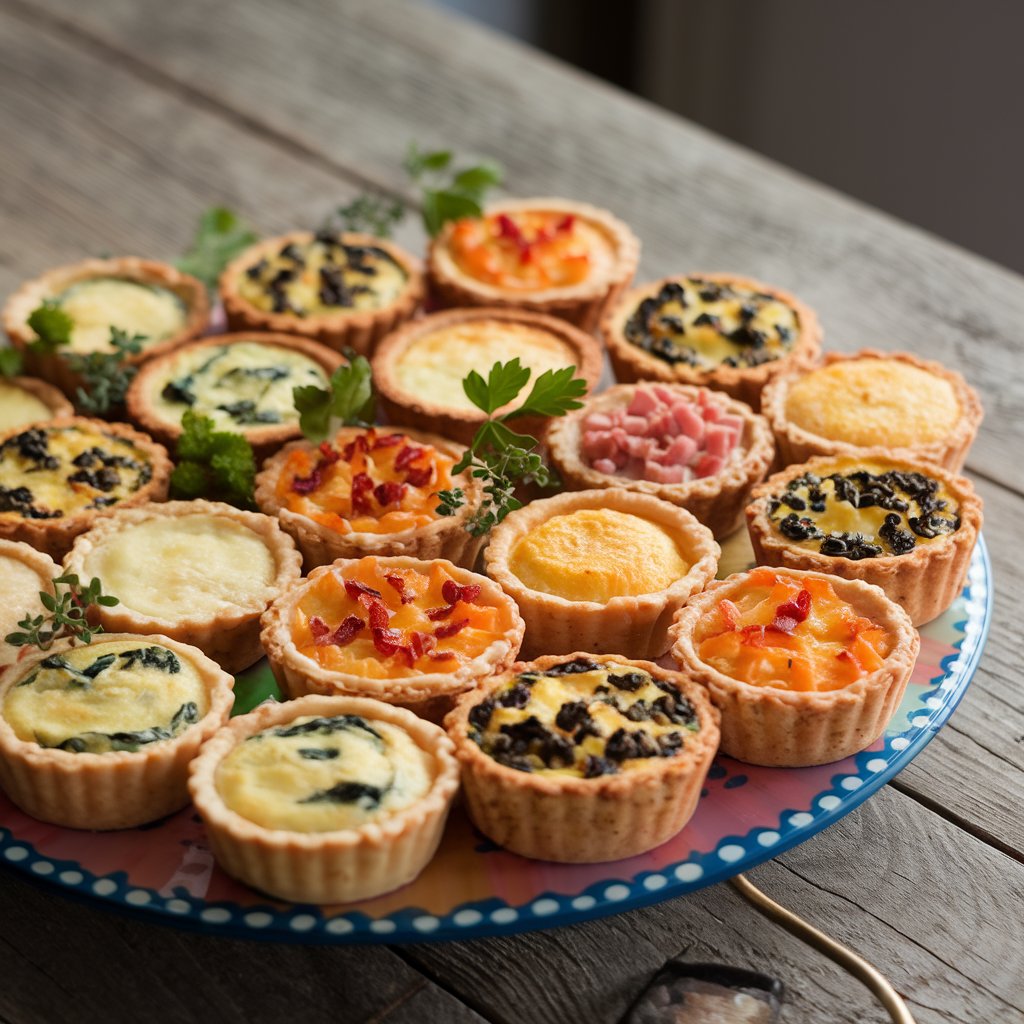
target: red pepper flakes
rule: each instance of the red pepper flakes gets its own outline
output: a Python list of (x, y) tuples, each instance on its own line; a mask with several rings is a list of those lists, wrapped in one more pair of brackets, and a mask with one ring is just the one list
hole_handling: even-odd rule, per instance
[(401, 603), (406, 604), (411, 602), (415, 599), (415, 595), (408, 593), (406, 587), (406, 582), (404, 578), (396, 574), (388, 574), (385, 577), (387, 583), (394, 588), (401, 598)]
[(435, 629), (434, 636), (439, 639), (449, 638), (457, 634), (469, 624), (469, 619), (467, 618), (455, 622), (446, 624)]

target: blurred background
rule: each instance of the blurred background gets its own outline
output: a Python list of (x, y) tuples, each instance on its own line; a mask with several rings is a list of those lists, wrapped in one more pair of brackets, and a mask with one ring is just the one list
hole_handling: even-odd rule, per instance
[(540, 48), (814, 178), (1023, 273), (1024, 247), (1017, 235), (1022, 223), (1019, 194), (1024, 166), (1024, 136), (1020, 130), (1021, 40), (1024, 36), (1024, 4), (1011, 0), (858, 0), (853, 4), (818, 0), (423, 0), (464, 14)]

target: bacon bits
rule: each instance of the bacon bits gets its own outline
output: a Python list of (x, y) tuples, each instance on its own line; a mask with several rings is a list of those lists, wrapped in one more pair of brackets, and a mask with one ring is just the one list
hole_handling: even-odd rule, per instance
[(805, 621), (809, 614), (811, 603), (811, 595), (808, 590), (802, 589), (795, 598), (779, 605), (774, 618), (771, 624), (771, 628), (780, 632), (791, 633), (799, 623)]

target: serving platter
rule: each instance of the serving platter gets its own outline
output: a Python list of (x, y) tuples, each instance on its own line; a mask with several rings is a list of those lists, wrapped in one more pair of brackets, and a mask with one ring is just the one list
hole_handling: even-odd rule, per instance
[[(106, 834), (58, 828), (27, 817), (0, 793), (0, 862), (78, 895), (145, 916), (218, 934), (296, 942), (398, 942), (479, 937), (567, 924), (643, 906), (725, 880), (799, 844), (843, 817), (905, 767), (924, 747), (955, 710), (977, 668), (987, 636), (992, 606), (991, 569), (983, 538), (979, 537), (962, 594), (942, 616), (922, 628), (921, 654), (899, 709), (882, 737), (858, 755), (829, 765), (800, 769), (760, 768), (720, 755), (713, 764), (697, 812), (683, 831), (656, 850), (627, 860), (595, 865), (564, 865), (529, 860), (502, 850), (475, 831), (459, 806), (453, 810), (439, 851), (418, 880), (395, 892), (369, 901), (341, 906), (295, 905), (273, 900), (231, 879), (216, 866), (199, 819), (190, 808), (148, 826)], [(235, 714), (279, 694), (265, 661), (237, 677)], [(753, 564), (745, 532), (724, 541), (721, 576)]]

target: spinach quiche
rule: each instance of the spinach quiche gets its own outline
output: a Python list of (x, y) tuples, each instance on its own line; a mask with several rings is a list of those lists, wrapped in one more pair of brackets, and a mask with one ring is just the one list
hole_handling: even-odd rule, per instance
[(6, 669), (28, 655), (28, 648), (17, 648), (4, 642), (4, 638), (17, 630), (18, 623), (27, 616), (45, 614), (40, 598), (41, 593), (54, 594), (53, 580), (61, 575), (61, 570), (48, 555), (20, 542), (0, 540), (0, 679)]
[(52, 385), (33, 377), (17, 376), (6, 378), (0, 377), (0, 433), (31, 424), (74, 415), (74, 408), (61, 391)]
[(883, 731), (900, 702), (918, 655), (920, 641), (908, 614), (874, 585), (817, 572), (761, 567), (713, 584), (680, 611), (672, 628), (672, 656), (682, 672), (706, 689), (721, 712), (722, 751), (737, 759), (759, 765), (798, 767), (829, 763), (850, 756), (870, 745)]
[(231, 331), (262, 331), (307, 336), (341, 352), (347, 347), (368, 355), (380, 338), (413, 316), (424, 297), (424, 280), (419, 261), (392, 242), (365, 234), (322, 231), (315, 233), (300, 231), (262, 241), (244, 251), (226, 267), (220, 279), (220, 295)]
[(551, 861), (585, 863), (618, 860), (650, 851), (680, 831), (692, 816), (719, 742), (719, 715), (703, 689), (686, 676), (646, 661), (632, 661), (619, 656), (575, 652), (520, 664), (462, 696), (445, 723), (460, 762), (466, 805), (474, 824), (494, 842), (520, 855)]
[(166, 637), (106, 633), (88, 645), (73, 646), (65, 640), (19, 663), (0, 680), (0, 783), (10, 798), (30, 816), (65, 827), (99, 830), (128, 828), (154, 821), (187, 805), (188, 766), (205, 740), (227, 721), (233, 703), (232, 678), (199, 650)]
[(0, 539), (23, 541), (57, 559), (62, 558), (77, 536), (114, 511), (166, 498), (172, 465), (164, 448), (126, 425), (71, 416), (0, 434)]
[(195, 808), (203, 820), (216, 859), (225, 872), (266, 894), (295, 903), (334, 904), (372, 898), (407, 884), (421, 872), (436, 851), (458, 783), (458, 769), (449, 739), (441, 729), (403, 709), (369, 699), (309, 695), (285, 703), (265, 705), (234, 719), (207, 742), (191, 768), (190, 789)]

